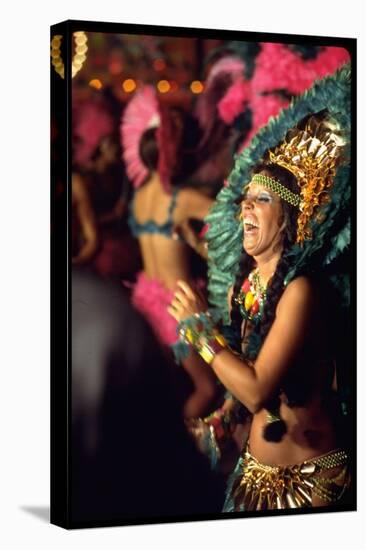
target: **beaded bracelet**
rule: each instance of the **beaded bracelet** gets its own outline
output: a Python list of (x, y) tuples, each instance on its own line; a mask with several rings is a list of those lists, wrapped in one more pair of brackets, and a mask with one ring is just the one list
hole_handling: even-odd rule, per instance
[(214, 325), (213, 320), (208, 311), (204, 313), (196, 314), (189, 318), (179, 324), (179, 335), (180, 339), (189, 344), (194, 348), (207, 364), (208, 363), (210, 366), (217, 353), (227, 347), (227, 343), (225, 339), (218, 331)]

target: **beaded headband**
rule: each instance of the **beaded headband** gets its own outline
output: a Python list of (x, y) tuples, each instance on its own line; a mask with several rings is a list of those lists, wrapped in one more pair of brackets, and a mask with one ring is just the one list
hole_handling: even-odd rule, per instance
[(279, 197), (293, 206), (297, 207), (300, 204), (301, 196), (297, 194), (292, 192), (286, 187), (278, 181), (266, 175), (258, 173), (259, 174), (254, 174), (251, 180), (252, 182), (263, 186), (269, 189), (278, 195)]

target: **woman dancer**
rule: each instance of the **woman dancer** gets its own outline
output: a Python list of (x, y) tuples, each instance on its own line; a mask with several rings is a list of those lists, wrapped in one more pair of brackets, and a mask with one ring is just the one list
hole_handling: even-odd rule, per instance
[[(183, 172), (178, 165), (180, 150), (180, 137), (183, 132), (182, 119), (178, 117), (161, 110), (153, 90), (149, 87), (144, 87), (133, 99), (126, 108), (122, 121), (121, 133), (127, 172), (135, 188), (134, 196), (131, 204), (129, 226), (139, 242), (144, 269), (139, 273), (132, 292), (132, 302), (145, 316), (150, 322), (161, 342), (167, 346), (177, 341), (176, 323), (167, 312), (177, 280), (181, 279), (193, 285), (190, 266), (190, 251), (184, 241), (177, 238), (177, 228), (186, 226), (190, 218), (202, 220), (208, 212), (213, 200), (191, 188), (180, 189), (172, 187), (172, 176), (175, 171)], [(192, 380), (194, 388), (185, 402), (184, 415), (187, 419), (206, 413), (217, 393), (217, 386), (214, 375), (202, 368), (202, 359), (192, 352), (184, 362), (184, 367)]]
[[(349, 72), (346, 68), (334, 77), (326, 79), (277, 120), (277, 126), (268, 128), (238, 162), (231, 179), (231, 184), (217, 210), (211, 214), (211, 246), (220, 238), (227, 264), (219, 266), (223, 273), (240, 253), (242, 258), (233, 269), (237, 279), (228, 292), (233, 340), (229, 347), (203, 300), (184, 282), (180, 282), (169, 311), (180, 324), (181, 338), (201, 355), (224, 385), (253, 415), (248, 439), (229, 483), (225, 511), (327, 506), (338, 504), (346, 497), (350, 484), (350, 459), (335, 424), (334, 393), (334, 335), (331, 331), (329, 307), (324, 295), (323, 276), (329, 274), (329, 266), (342, 251), (349, 237), (349, 228), (342, 218), (349, 213), (346, 202), (349, 197), (349, 174), (347, 170), (345, 150), (349, 132)], [(230, 237), (240, 237), (241, 245), (231, 250), (224, 244), (227, 226), (215, 227), (220, 221), (220, 208), (231, 200), (240, 186), (242, 191), (239, 197), (241, 225)], [(276, 130), (291, 129), (282, 142), (275, 141)], [(308, 115), (294, 126), (299, 113)], [(213, 261), (220, 259), (214, 248)], [(272, 145), (266, 149), (260, 142)], [(330, 287), (331, 277), (325, 282)]]

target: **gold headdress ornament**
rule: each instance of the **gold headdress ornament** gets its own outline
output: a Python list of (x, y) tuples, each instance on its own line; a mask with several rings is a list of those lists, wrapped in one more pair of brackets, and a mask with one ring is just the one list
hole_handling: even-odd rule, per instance
[[(276, 147), (268, 152), (267, 163), (279, 165), (288, 170), (296, 177), (299, 188), (299, 208), (300, 212), (298, 218), (297, 242), (300, 243), (313, 237), (309, 222), (317, 215), (320, 222), (320, 216), (317, 212), (318, 208), (328, 202), (330, 192), (337, 167), (342, 159), (345, 142), (334, 122), (322, 113), (310, 116), (306, 121), (305, 125), (301, 124), (287, 133), (285, 140)], [(285, 187), (274, 179), (275, 185)], [(296, 205), (284, 196), (284, 200)], [(269, 185), (276, 192), (275, 186)], [(277, 193), (281, 196), (287, 193)]]

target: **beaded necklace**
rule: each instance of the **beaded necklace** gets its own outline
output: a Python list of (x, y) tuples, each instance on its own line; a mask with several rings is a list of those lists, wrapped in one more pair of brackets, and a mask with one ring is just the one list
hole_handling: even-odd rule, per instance
[(266, 286), (261, 284), (258, 267), (252, 271), (244, 281), (241, 287), (238, 296), (234, 299), (238, 303), (240, 312), (243, 318), (256, 324), (259, 323), (262, 315), (266, 296)]

